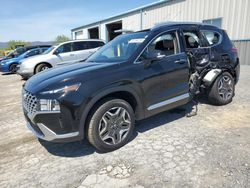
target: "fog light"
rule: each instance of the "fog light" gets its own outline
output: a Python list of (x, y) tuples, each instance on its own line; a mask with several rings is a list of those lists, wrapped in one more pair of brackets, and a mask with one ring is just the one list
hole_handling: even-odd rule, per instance
[(39, 102), (40, 109), (38, 110), (43, 111), (60, 111), (60, 106), (58, 101), (56, 100), (40, 99)]

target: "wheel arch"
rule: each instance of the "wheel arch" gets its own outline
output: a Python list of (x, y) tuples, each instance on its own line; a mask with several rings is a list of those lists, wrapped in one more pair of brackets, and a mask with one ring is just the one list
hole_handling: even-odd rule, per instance
[(50, 63), (46, 62), (41, 62), (37, 64), (36, 64), (34, 68), (33, 74), (36, 74), (36, 70), (39, 65), (44, 64), (49, 66), (50, 68), (53, 67)]
[[(224, 68), (226, 69), (213, 69), (208, 72), (204, 77), (203, 79), (203, 83), (207, 88), (208, 86), (208, 88), (212, 86), (215, 81), (219, 76), (225, 72), (228, 72), (234, 79), (235, 81), (236, 79), (236, 77), (232, 69), (228, 69)], [(213, 73), (214, 74), (213, 76), (209, 78), (209, 73)]]
[(8, 70), (11, 71), (10, 69), (12, 65), (18, 65), (18, 62), (11, 62), (8, 66)]
[(96, 106), (100, 104), (103, 101), (108, 98), (115, 98), (122, 99), (129, 103), (133, 109), (135, 113), (135, 120), (139, 120), (144, 118), (144, 114), (143, 105), (142, 101), (136, 92), (132, 88), (128, 87), (118, 87), (116, 88), (109, 89), (99, 93), (89, 101), (85, 108), (82, 110), (79, 127), (81, 136), (84, 136), (87, 126), (86, 122), (87, 123), (92, 113)]

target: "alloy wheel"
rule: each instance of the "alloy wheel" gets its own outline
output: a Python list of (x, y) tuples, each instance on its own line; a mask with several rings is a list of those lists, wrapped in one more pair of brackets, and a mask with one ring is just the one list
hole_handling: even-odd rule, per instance
[(41, 69), (41, 71), (43, 71), (49, 69), (49, 67), (45, 66), (44, 65)]
[(113, 107), (104, 113), (99, 123), (99, 135), (102, 141), (107, 144), (110, 145), (116, 145), (122, 142), (127, 136), (131, 127), (131, 118), (128, 112), (125, 108), (121, 107)]
[(221, 98), (226, 101), (227, 100), (231, 98), (233, 94), (233, 81), (229, 76), (225, 75), (223, 75), (220, 79), (218, 85), (218, 91)]

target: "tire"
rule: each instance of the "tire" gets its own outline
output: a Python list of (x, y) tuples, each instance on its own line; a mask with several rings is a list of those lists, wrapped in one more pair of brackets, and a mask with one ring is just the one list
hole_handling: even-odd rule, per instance
[(48, 65), (43, 63), (41, 64), (40, 64), (36, 67), (35, 72), (36, 74), (45, 70), (49, 69), (51, 67)]
[(88, 139), (91, 144), (98, 150), (102, 152), (107, 152), (115, 150), (121, 147), (127, 143), (130, 139), (132, 135), (135, 121), (135, 117), (134, 112), (130, 104), (124, 100), (118, 99), (107, 99), (95, 107), (90, 117), (89, 122), (87, 133)]
[(17, 64), (14, 64), (10, 65), (9, 71), (12, 73), (16, 73), (17, 69), (16, 71)]
[(212, 86), (208, 94), (208, 99), (211, 104), (218, 105), (225, 105), (231, 102), (234, 96), (235, 92), (235, 83), (234, 79), (231, 75), (231, 74), (227, 72), (223, 72), (215, 81)]
[(30, 78), (26, 76), (21, 76), (22, 78), (22, 80), (28, 80)]

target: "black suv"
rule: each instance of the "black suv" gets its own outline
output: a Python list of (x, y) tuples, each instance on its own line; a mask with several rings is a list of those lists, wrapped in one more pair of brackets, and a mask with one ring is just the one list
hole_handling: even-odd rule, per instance
[(23, 89), (23, 109), (29, 127), (37, 137), (49, 141), (62, 142), (79, 140), (87, 137), (90, 143), (99, 150), (105, 152), (115, 150), (128, 142), (132, 134), (136, 120), (140, 120), (161, 112), (186, 104), (197, 94), (202, 92), (207, 95), (210, 102), (217, 105), (224, 105), (230, 103), (234, 95), (235, 87), (239, 77), (239, 60), (237, 56), (237, 51), (232, 44), (225, 31), (214, 26), (195, 23), (166, 23), (147, 30), (121, 35), (101, 48), (83, 63), (60, 67), (40, 73), (28, 80)]

